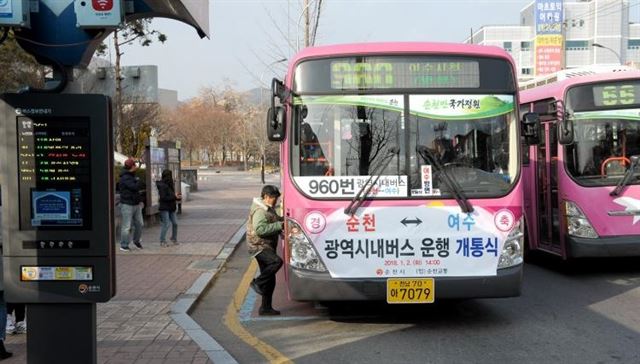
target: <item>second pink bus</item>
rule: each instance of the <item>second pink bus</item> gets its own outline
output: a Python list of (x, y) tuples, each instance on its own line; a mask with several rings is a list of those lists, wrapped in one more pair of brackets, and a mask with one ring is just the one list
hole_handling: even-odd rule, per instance
[(640, 256), (640, 71), (624, 71), (575, 77), (521, 92), (522, 111), (536, 112), (525, 116), (530, 119), (540, 116), (539, 143), (528, 148), (524, 159), (523, 178), (525, 185), (525, 209), (528, 235), (527, 244), (530, 249), (548, 252), (566, 258)]

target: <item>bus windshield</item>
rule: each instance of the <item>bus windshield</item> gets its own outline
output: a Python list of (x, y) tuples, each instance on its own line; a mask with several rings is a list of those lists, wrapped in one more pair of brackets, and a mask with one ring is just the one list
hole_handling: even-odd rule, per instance
[[(631, 164), (630, 157), (634, 155), (640, 155), (640, 109), (623, 109), (619, 110), (612, 110), (576, 112), (574, 118), (574, 143), (565, 147), (568, 172), (581, 184), (588, 186), (616, 185), (623, 176)], [(628, 184), (640, 184), (640, 179), (634, 177)]]
[[(380, 173), (381, 177), (369, 197), (404, 198), (452, 198), (453, 192), (443, 180), (443, 171), (432, 166), (416, 152), (418, 147), (428, 148), (439, 160), (442, 167), (458, 184), (462, 193), (468, 197), (494, 197), (506, 194), (513, 185), (518, 169), (518, 147), (516, 114), (513, 95), (413, 95), (392, 94), (388, 95), (342, 95), (297, 97), (294, 102), (295, 137), (292, 147), (292, 173), (298, 186), (309, 196), (323, 198), (349, 198), (354, 196), (376, 166), (389, 155), (389, 150), (400, 150)], [(334, 183), (324, 186), (318, 182), (326, 178)]]

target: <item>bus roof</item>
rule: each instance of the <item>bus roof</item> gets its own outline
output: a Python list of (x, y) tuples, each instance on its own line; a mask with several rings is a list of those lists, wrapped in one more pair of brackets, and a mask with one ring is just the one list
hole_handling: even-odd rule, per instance
[(601, 82), (631, 79), (640, 79), (640, 70), (630, 70), (626, 71), (601, 73), (584, 75), (579, 75), (556, 82), (533, 88), (520, 91), (520, 103), (525, 103), (552, 98), (563, 99), (567, 89), (573, 86), (578, 85)]
[(334, 56), (341, 56), (371, 54), (423, 54), (446, 55), (452, 55), (501, 58), (508, 59), (514, 69), (516, 67), (510, 54), (500, 47), (454, 43), (426, 42), (381, 42), (379, 43), (364, 43), (344, 44), (310, 47), (304, 49), (297, 53), (291, 61), (289, 65), (288, 75), (293, 75), (293, 69), (300, 61), (310, 58), (320, 58)]
[(575, 77), (582, 76), (615, 72), (623, 72), (636, 70), (636, 68), (626, 65), (590, 65), (581, 67), (565, 69), (535, 78), (530, 80), (519, 82), (519, 89), (521, 91), (538, 87)]

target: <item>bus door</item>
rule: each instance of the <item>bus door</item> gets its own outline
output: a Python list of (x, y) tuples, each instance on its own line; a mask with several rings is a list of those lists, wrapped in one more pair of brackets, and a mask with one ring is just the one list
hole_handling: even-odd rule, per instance
[(560, 226), (558, 202), (558, 179), (557, 177), (558, 159), (557, 124), (555, 118), (552, 120), (541, 121), (541, 130), (543, 134), (541, 137), (541, 142), (537, 149), (537, 166), (536, 170), (537, 190), (538, 224), (539, 248), (554, 253), (564, 255), (564, 250), (561, 244), (560, 237)]

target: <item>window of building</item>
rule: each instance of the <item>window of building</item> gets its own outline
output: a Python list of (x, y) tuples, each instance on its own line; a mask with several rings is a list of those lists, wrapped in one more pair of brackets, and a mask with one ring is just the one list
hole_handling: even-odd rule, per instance
[(640, 39), (628, 39), (628, 49), (636, 49), (640, 50)]
[(524, 75), (532, 75), (533, 73), (533, 72), (532, 68), (522, 68), (521, 70), (521, 74)]
[(522, 41), (520, 45), (521, 47), (521, 51), (530, 51), (531, 49), (531, 42), (527, 41)]
[(503, 42), (503, 47), (507, 52), (511, 52), (512, 50), (512, 42)]
[(572, 40), (574, 41), (568, 40), (565, 43), (565, 49), (568, 50), (588, 50), (589, 48), (589, 42), (585, 40), (584, 41), (580, 41)]

